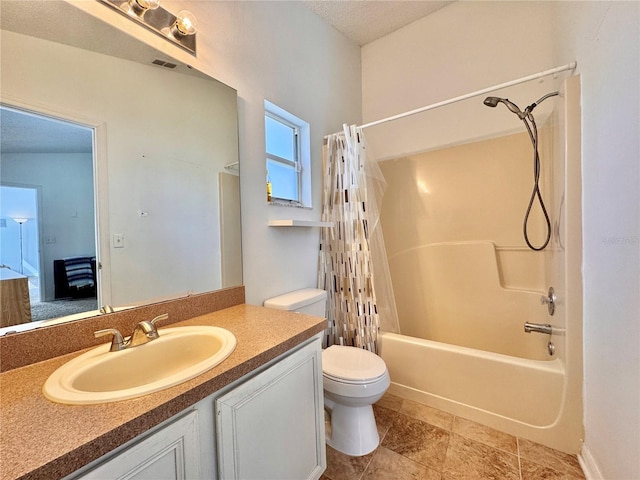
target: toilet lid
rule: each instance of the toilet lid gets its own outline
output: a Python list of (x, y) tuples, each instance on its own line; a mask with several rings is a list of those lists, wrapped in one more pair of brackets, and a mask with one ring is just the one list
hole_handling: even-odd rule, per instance
[(322, 364), (323, 374), (332, 377), (350, 382), (358, 382), (374, 380), (384, 375), (386, 371), (386, 365), (382, 358), (371, 352), (360, 348), (336, 345), (333, 345), (322, 351)]

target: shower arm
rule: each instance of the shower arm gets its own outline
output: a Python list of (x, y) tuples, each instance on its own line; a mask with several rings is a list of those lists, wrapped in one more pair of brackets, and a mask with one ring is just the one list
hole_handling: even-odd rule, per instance
[(545, 100), (550, 97), (559, 95), (559, 91), (555, 91), (547, 94), (542, 97), (535, 102), (528, 106), (523, 113), (529, 118), (533, 121), (533, 117), (531, 114), (534, 108)]

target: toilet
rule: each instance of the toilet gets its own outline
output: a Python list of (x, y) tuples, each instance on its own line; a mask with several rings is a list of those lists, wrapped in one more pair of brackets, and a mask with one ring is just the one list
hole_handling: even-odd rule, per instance
[[(356, 456), (366, 455), (376, 449), (379, 443), (379, 437), (373, 412), (372, 405), (381, 398), (391, 384), (389, 374), (383, 359), (368, 350), (347, 346), (333, 345), (323, 350), (322, 357), (323, 382), (325, 411), (329, 417), (326, 433), (326, 443), (333, 448), (347, 455)], [(303, 289), (269, 299), (264, 302), (265, 307), (298, 312), (322, 317), (326, 317), (326, 291), (317, 289)]]

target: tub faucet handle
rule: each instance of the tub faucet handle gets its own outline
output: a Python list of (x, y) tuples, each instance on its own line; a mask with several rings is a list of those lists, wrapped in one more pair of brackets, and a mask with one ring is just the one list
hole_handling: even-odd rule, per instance
[(547, 304), (548, 310), (549, 315), (554, 315), (555, 310), (555, 306), (557, 299), (557, 297), (553, 288), (554, 287), (549, 287), (547, 296), (542, 295), (540, 299), (542, 305)]

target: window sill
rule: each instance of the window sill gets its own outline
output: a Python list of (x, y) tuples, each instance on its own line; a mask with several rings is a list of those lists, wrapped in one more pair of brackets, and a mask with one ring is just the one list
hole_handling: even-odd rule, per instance
[(334, 226), (333, 222), (329, 222), (313, 221), (301, 220), (286, 219), (282, 220), (269, 220), (268, 226), (275, 227), (332, 227)]

